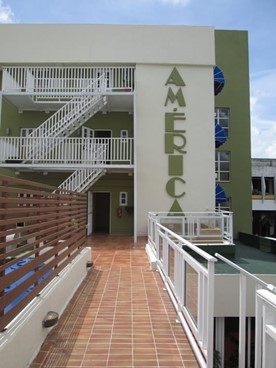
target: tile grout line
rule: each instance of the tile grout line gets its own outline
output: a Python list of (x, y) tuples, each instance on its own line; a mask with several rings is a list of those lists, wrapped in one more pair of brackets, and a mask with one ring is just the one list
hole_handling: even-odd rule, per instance
[[(68, 324), (67, 323), (72, 316), (72, 311), (76, 310), (75, 309), (75, 307), (79, 302), (79, 301), (82, 296), (82, 291), (86, 289), (89, 283), (89, 275), (87, 275), (87, 280), (86, 278), (85, 283), (82, 288), (78, 293), (78, 295), (76, 299), (70, 308), (70, 312), (67, 317), (66, 317), (62, 323), (62, 327), (59, 331), (60, 334), (65, 333), (67, 328), (68, 330)], [(54, 362), (55, 364), (56, 362), (56, 354), (54, 354), (50, 352), (49, 351), (44, 360), (41, 364), (42, 367), (48, 367), (46, 366), (52, 367)], [(82, 307), (79, 311), (78, 315), (74, 320), (74, 322), (70, 329), (70, 336), (72, 333), (73, 330), (74, 332), (74, 328), (78, 323), (78, 318), (81, 314), (85, 303), (82, 303)], [(98, 275), (93, 283), (93, 285), (95, 284), (97, 279), (98, 279)], [(86, 299), (90, 296), (89, 295), (88, 293)], [(68, 341), (69, 340), (70, 342), (70, 337), (66, 340)], [(49, 359), (47, 361), (47, 359), (49, 355)]]
[[(120, 289), (121, 274), (122, 270), (120, 266), (119, 269), (119, 276), (117, 282), (117, 289), (115, 305), (114, 311), (113, 318), (112, 326), (110, 334), (109, 346), (107, 356), (106, 364), (106, 368), (110, 367), (109, 366), (109, 361), (111, 349), (113, 335), (117, 309), (118, 301), (119, 287)], [(110, 271), (113, 267), (113, 266), (117, 251), (114, 254), (114, 255), (110, 269)], [(109, 281), (109, 276), (108, 279)]]
[[(168, 309), (167, 309), (162, 296), (160, 292), (160, 288), (159, 287), (156, 278), (156, 274), (154, 277), (155, 283), (156, 283), (159, 295), (159, 298), (162, 302), (165, 312), (167, 316), (167, 319), (170, 325), (171, 333), (174, 338), (174, 340), (176, 344), (179, 356), (181, 360), (183, 367), (185, 367), (184, 361), (183, 361), (181, 352), (180, 350), (178, 341), (175, 335), (171, 320), (169, 317), (168, 313)], [(177, 315), (174, 306), (172, 305), (175, 312), (175, 316), (177, 319)], [(185, 332), (182, 327), (183, 334), (186, 336)], [(162, 277), (159, 274), (158, 272), (158, 277)], [(172, 303), (170, 299), (169, 298), (171, 304)], [(175, 323), (177, 323), (176, 320)]]
[[(101, 307), (106, 290), (109, 278), (112, 268), (111, 266), (108, 272), (108, 273), (108, 274), (106, 278), (104, 289), (103, 288), (102, 293), (100, 301), (98, 303), (97, 313), (96, 313), (91, 331), (90, 336), (90, 338), (93, 334), (93, 330), (98, 316), (101, 309)], [(85, 351), (84, 351), (82, 360), (80, 368), (85, 367), (83, 366), (85, 357), (89, 346), (89, 339), (87, 342)], [(95, 282), (92, 284), (95, 285)], [(97, 270), (97, 268), (94, 269)], [(101, 271), (99, 270), (98, 270), (99, 272)], [(96, 260), (98, 257), (97, 255), (97, 257)], [(106, 363), (107, 365), (107, 360)], [(113, 262), (112, 263), (113, 265)]]
[[(110, 276), (107, 276), (104, 288), (102, 292), (101, 299), (98, 304), (97, 312), (96, 313), (94, 317), (93, 325), (91, 329), (90, 337), (90, 339), (93, 334), (93, 332), (99, 313), (101, 309), (102, 300), (103, 300), (106, 288), (107, 283), (108, 281), (108, 277)], [(81, 367), (83, 367), (84, 359), (86, 355), (89, 345), (89, 338), (86, 345), (86, 348), (83, 354), (83, 358), (82, 360)], [(109, 272), (110, 274), (110, 269)]]
[(154, 345), (155, 353), (156, 357), (157, 365), (158, 368), (160, 367), (158, 354), (157, 353), (157, 349), (155, 337), (154, 330), (153, 331), (152, 317), (149, 305), (148, 295), (145, 280), (143, 270), (141, 270), (142, 278), (143, 282), (144, 290), (145, 293), (147, 306), (149, 318), (150, 319), (151, 331), (152, 336)]

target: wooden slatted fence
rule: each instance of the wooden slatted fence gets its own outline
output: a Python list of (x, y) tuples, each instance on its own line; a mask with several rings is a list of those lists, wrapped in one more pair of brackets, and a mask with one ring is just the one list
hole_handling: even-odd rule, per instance
[(74, 192), (42, 184), (6, 176), (0, 176), (0, 332), (4, 329), (41, 290), (54, 278), (78, 255), (85, 244), (86, 240), (87, 208), (87, 198), (86, 194)]

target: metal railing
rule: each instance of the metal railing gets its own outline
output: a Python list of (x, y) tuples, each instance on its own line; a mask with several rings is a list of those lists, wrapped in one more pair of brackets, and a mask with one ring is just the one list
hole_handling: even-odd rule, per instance
[[(101, 95), (105, 90), (105, 83), (104, 74), (96, 80), (91, 83), (86, 89), (82, 91), (80, 95), (75, 96), (48, 119), (32, 132), (28, 137), (51, 137), (68, 136), (76, 130), (86, 121), (102, 108), (106, 103), (106, 98)], [(95, 92), (97, 95), (85, 95), (89, 92)]]
[[(214, 212), (205, 212), (175, 213), (168, 216), (168, 213), (150, 213), (149, 216), (153, 221), (157, 221), (185, 239), (195, 243), (211, 243), (213, 242), (218, 243), (231, 244), (233, 241), (233, 227), (232, 212), (220, 211)], [(150, 236), (154, 236), (154, 234), (150, 234)]]
[(35, 165), (47, 164), (60, 165), (64, 164), (69, 165), (84, 165), (91, 166), (111, 164), (121, 165), (125, 164), (129, 165), (133, 164), (133, 138), (71, 138), (31, 137), (0, 137), (0, 164), (5, 165), (20, 164), (24, 165), (24, 162), (28, 161)]
[[(158, 222), (156, 218), (150, 215), (148, 224), (149, 234), (148, 238), (150, 246), (156, 257), (159, 270), (163, 278), (168, 291), (178, 313), (178, 317), (183, 326), (192, 346), (201, 367), (213, 368), (213, 351), (214, 345), (213, 341), (214, 327), (214, 265), (216, 258), (211, 256)], [(182, 249), (183, 246), (187, 246), (192, 251), (204, 259), (205, 266)]]
[[(167, 216), (153, 213), (149, 213), (148, 220), (148, 244), (155, 256), (157, 265), (184, 329), (189, 339), (200, 366), (204, 368), (213, 368), (214, 360), (214, 308), (216, 304), (215, 295), (215, 278), (220, 276), (215, 274), (215, 262), (219, 260), (225, 263), (239, 273), (239, 318), (239, 335), (238, 368), (252, 367), (261, 368), (274, 368), (276, 359), (276, 287), (262, 280), (216, 252), (214, 258), (189, 241), (171, 230), (169, 226), (176, 225), (175, 216)], [(247, 300), (248, 294), (247, 287), (248, 281), (255, 283), (255, 298), (256, 302), (255, 313), (255, 362), (250, 361), (250, 331), (246, 337)], [(194, 222), (194, 216), (187, 214), (185, 222), (180, 222), (181, 226), (187, 225), (190, 218), (193, 228)], [(209, 217), (196, 214), (202, 218)], [(175, 228), (179, 230), (179, 226)]]
[(59, 187), (61, 189), (65, 188), (66, 189), (79, 192), (83, 192), (88, 188), (91, 186), (105, 174), (106, 170), (102, 169), (80, 169), (73, 172)]
[(251, 280), (255, 283), (255, 299), (256, 303), (255, 310), (255, 316), (256, 320), (255, 325), (255, 358), (254, 367), (259, 368), (274, 368), (276, 360), (276, 351), (275, 347), (276, 341), (276, 287), (263, 281), (259, 278), (245, 270), (233, 262), (217, 253), (215, 253), (216, 257), (230, 266), (234, 269), (239, 272), (239, 347), (238, 368), (251, 367), (251, 363), (248, 359), (246, 366), (246, 355), (249, 359), (250, 354), (247, 354), (248, 347), (246, 347), (246, 311), (247, 303), (246, 298), (248, 281)]
[(86, 241), (87, 205), (87, 195), (11, 177), (0, 176), (0, 309), (0, 331), (2, 331), (47, 284), (79, 254)]
[(47, 67), (25, 66), (9, 66), (3, 68), (2, 88), (4, 94), (28, 94), (34, 96), (36, 101), (58, 98), (60, 95), (63, 99), (69, 98), (78, 93), (82, 93), (83, 90), (102, 75), (105, 74), (105, 84), (108, 92), (124, 91), (131, 92), (134, 90), (134, 74), (135, 68), (126, 66), (118, 67), (111, 66), (109, 67)]

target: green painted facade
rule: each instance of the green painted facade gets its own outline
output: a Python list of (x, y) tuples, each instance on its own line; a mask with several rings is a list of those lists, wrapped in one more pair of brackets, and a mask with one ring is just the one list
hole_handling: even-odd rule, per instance
[[(111, 202), (110, 205), (110, 233), (114, 234), (133, 235), (134, 217), (133, 211), (134, 201), (134, 190), (133, 175), (131, 176), (126, 173), (108, 173), (100, 178), (90, 189), (91, 192), (97, 192), (110, 193)], [(10, 128), (10, 136), (20, 136), (20, 128), (34, 128), (38, 126), (51, 116), (52, 113), (39, 112), (35, 111), (25, 111), (19, 114), (13, 106), (3, 99), (2, 108), (2, 122), (0, 130), (0, 136), (5, 136), (6, 128)], [(110, 130), (112, 138), (120, 137), (121, 130), (128, 130), (128, 137), (133, 137), (133, 115), (125, 112), (109, 112), (105, 114), (98, 113), (85, 123), (83, 126), (97, 131), (106, 130)], [(47, 176), (40, 172), (24, 172), (22, 171), (18, 177), (20, 178), (44, 183), (49, 185), (58, 186), (72, 173), (69, 172), (47, 172)], [(126, 207), (122, 207), (122, 217), (118, 218), (117, 211), (119, 207), (119, 196), (120, 192), (127, 192), (128, 202)], [(1, 175), (15, 176), (15, 170), (6, 169), (0, 168)]]
[(248, 39), (248, 33), (245, 31), (215, 31), (216, 59), (216, 63), (219, 68), (223, 70), (225, 81), (225, 86), (221, 93), (215, 97), (215, 107), (230, 108), (229, 136), (226, 143), (217, 150), (230, 152), (230, 182), (218, 182), (224, 188), (226, 195), (230, 197), (230, 208), (233, 212), (234, 228), (234, 237), (237, 238), (239, 232), (252, 233), (252, 214), (251, 191), (251, 154), (250, 131), (250, 112), (249, 81)]
[[(230, 209), (234, 214), (234, 237), (237, 238), (239, 232), (252, 233), (251, 186), (251, 167), (250, 134), (249, 80), (248, 39), (248, 33), (244, 31), (215, 31), (216, 65), (223, 70), (226, 82), (223, 90), (215, 99), (215, 108), (230, 108), (229, 138), (218, 150), (230, 152), (230, 182), (219, 182), (230, 199)], [(110, 233), (119, 234), (133, 235), (134, 217), (133, 211), (134, 201), (134, 178), (126, 173), (111, 172), (101, 177), (89, 190), (93, 192), (110, 192), (111, 203), (110, 214)], [(37, 127), (51, 116), (52, 112), (48, 113), (37, 111), (24, 111), (20, 113), (3, 98), (1, 115), (0, 136), (6, 136), (6, 128), (10, 129), (9, 136), (20, 136), (20, 128), (32, 128)], [(109, 112), (107, 113), (98, 113), (85, 123), (85, 127), (98, 131), (103, 130), (110, 130), (113, 138), (120, 137), (121, 130), (128, 130), (128, 137), (134, 137), (134, 115), (124, 112)], [(50, 172), (46, 175), (41, 172), (21, 172), (19, 177), (58, 186), (72, 173)], [(183, 175), (182, 169), (183, 165), (179, 157), (173, 157), (169, 163), (169, 175)], [(118, 217), (117, 210), (119, 206), (119, 192), (126, 192), (128, 197), (127, 208), (123, 208), (122, 218)], [(169, 95), (170, 103), (173, 98), (179, 99), (181, 105), (185, 105), (184, 95)], [(1, 174), (15, 176), (15, 170), (1, 169)], [(166, 151), (170, 150), (170, 142), (166, 141), (164, 145)], [(184, 82), (180, 80), (180, 87)], [(173, 76), (176, 80), (178, 76)]]

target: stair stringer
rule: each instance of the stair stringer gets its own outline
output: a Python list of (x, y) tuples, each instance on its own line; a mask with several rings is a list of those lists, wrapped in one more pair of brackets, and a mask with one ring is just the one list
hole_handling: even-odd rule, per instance
[[(37, 128), (28, 136), (32, 141), (31, 147), (24, 162), (25, 163), (33, 159), (43, 159), (57, 144), (56, 142), (49, 140), (46, 152), (45, 149), (45, 144), (43, 154), (39, 156), (40, 151), (41, 153), (39, 142), (37, 144), (35, 138), (47, 138), (56, 137), (65, 138), (69, 136), (79, 128), (89, 119), (104, 107), (107, 103), (107, 97), (103, 95), (105, 88), (105, 80), (103, 75), (92, 83), (83, 91), (81, 95), (75, 96), (48, 119)], [(89, 93), (95, 93), (92, 95)]]
[(106, 169), (78, 169), (71, 174), (59, 187), (61, 189), (69, 190), (79, 192), (84, 192), (97, 181), (106, 173)]

